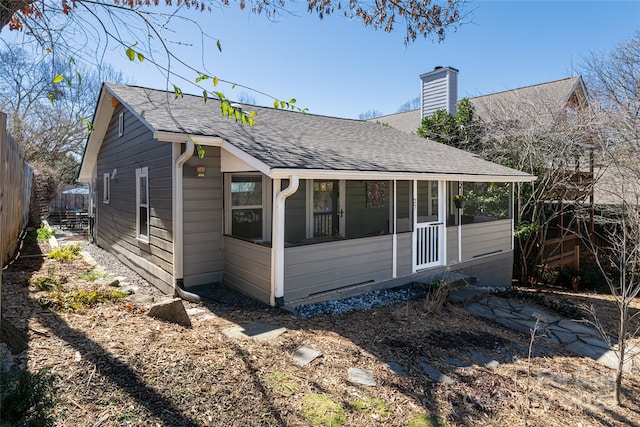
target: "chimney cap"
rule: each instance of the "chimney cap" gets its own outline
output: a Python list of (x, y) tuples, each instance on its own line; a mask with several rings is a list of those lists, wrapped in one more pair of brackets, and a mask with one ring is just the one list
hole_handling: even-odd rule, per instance
[(428, 76), (433, 75), (444, 72), (449, 70), (459, 74), (459, 70), (453, 67), (449, 66), (435, 66), (433, 70), (433, 71), (428, 72), (420, 75), (420, 79), (421, 78)]

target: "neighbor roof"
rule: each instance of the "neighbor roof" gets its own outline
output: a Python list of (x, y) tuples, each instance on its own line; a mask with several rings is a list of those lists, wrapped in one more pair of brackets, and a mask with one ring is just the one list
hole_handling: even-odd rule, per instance
[[(480, 96), (468, 98), (474, 109), (477, 117), (486, 122), (515, 119), (519, 117), (535, 118), (540, 123), (551, 127), (565, 106), (574, 92), (579, 91), (580, 96), (586, 96), (584, 86), (580, 76), (568, 78)], [(404, 112), (383, 116), (369, 120), (371, 121), (386, 124), (396, 129), (409, 133), (415, 133), (421, 124), (421, 109), (417, 109)]]
[[(526, 181), (532, 179), (531, 175), (483, 160), (472, 154), (432, 141), (402, 132), (386, 126), (363, 121), (330, 117), (256, 106), (245, 107), (245, 111), (253, 111), (257, 113), (255, 126), (248, 126), (222, 116), (218, 100), (189, 95), (176, 99), (173, 92), (109, 83), (104, 88), (146, 123), (152, 131), (191, 135), (196, 141), (198, 136), (219, 137), (273, 169), (391, 172), (396, 173), (415, 173), (502, 177), (509, 181)], [(101, 135), (91, 135), (85, 155), (91, 144), (100, 144)], [(98, 154), (94, 146), (92, 152)]]

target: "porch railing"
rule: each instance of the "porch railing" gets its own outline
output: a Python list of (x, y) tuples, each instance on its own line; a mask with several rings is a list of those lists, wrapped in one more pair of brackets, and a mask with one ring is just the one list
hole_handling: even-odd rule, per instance
[(416, 227), (416, 249), (415, 253), (416, 269), (422, 269), (434, 266), (440, 265), (441, 258), (440, 237), (441, 227), (443, 227), (443, 223), (432, 223), (428, 224), (418, 224)]
[(314, 237), (328, 237), (332, 236), (333, 225), (332, 222), (333, 212), (322, 212), (318, 213), (314, 212), (313, 217), (314, 221), (314, 225), (313, 232)]

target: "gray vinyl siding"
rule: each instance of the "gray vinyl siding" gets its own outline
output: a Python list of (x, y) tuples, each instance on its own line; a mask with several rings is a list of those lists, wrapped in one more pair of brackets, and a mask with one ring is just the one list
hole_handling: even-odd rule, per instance
[[(285, 204), (285, 241), (289, 243), (295, 243), (303, 241), (306, 237), (306, 221), (307, 217), (306, 206), (306, 180), (300, 180), (298, 190), (286, 199)], [(283, 180), (282, 188), (286, 188), (289, 182), (288, 180)]]
[(462, 228), (462, 261), (498, 252), (511, 250), (512, 234), (512, 221), (509, 219), (505, 220), (463, 225)]
[(446, 264), (448, 265), (454, 263), (458, 261), (458, 229), (457, 225), (452, 227), (447, 227), (446, 229), (447, 239), (446, 237), (447, 251), (447, 257)]
[[(97, 166), (97, 201), (96, 205), (97, 225), (97, 245), (117, 255), (119, 259), (147, 280), (163, 291), (169, 293), (173, 290), (172, 193), (172, 147), (170, 143), (159, 142), (153, 139), (152, 132), (121, 105), (115, 109), (98, 155)], [(150, 233), (148, 244), (136, 238), (136, 184), (135, 169), (148, 166)], [(104, 173), (110, 173), (117, 168), (116, 178), (111, 181), (111, 196), (109, 205), (102, 202)], [(118, 136), (118, 115), (124, 110), (124, 135)]]
[(412, 233), (402, 233), (397, 235), (397, 260), (396, 269), (398, 277), (404, 276), (412, 273), (413, 264), (412, 261), (413, 252), (412, 249)]
[(345, 223), (345, 232), (347, 237), (370, 236), (385, 234), (389, 233), (390, 210), (393, 202), (392, 195), (392, 189), (389, 181), (384, 181), (384, 198), (385, 202), (383, 207), (374, 208), (372, 207), (367, 208), (366, 203), (367, 196), (366, 187), (366, 181), (356, 181), (346, 180)]
[(392, 279), (392, 235), (346, 240), (294, 247), (285, 248), (285, 268), (284, 295), (285, 303), (319, 293), (357, 284), (387, 280)]
[[(205, 147), (205, 158), (200, 158), (194, 155), (183, 167), (183, 192), (184, 250), (183, 273), (185, 287), (220, 282), (224, 268), (223, 237), (223, 177), (220, 167), (220, 147)], [(205, 177), (198, 177), (195, 168), (199, 166), (205, 166)]]
[(268, 304), (270, 302), (271, 284), (271, 248), (254, 243), (227, 236), (224, 236), (224, 283), (235, 288), (244, 293), (260, 301)]

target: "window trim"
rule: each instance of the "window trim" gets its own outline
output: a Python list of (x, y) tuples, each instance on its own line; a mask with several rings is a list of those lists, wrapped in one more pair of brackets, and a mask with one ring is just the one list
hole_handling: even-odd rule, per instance
[[(135, 169), (136, 181), (136, 238), (141, 241), (148, 243), (150, 239), (150, 219), (149, 196), (149, 186), (148, 167), (144, 167)], [(141, 234), (140, 209), (141, 207), (146, 207), (146, 235)], [(146, 199), (143, 204), (140, 198), (140, 178), (146, 177), (146, 189), (145, 193)]]
[(119, 137), (122, 137), (124, 133), (124, 113), (122, 110), (119, 114), (118, 119), (118, 133)]
[(102, 201), (105, 205), (110, 203), (111, 193), (110, 174), (108, 173), (104, 173), (103, 176), (103, 197)]
[[(252, 239), (247, 240), (260, 242), (270, 240), (271, 224), (271, 217), (270, 212), (271, 206), (270, 202), (271, 186), (271, 180), (259, 172), (239, 172), (235, 173), (226, 173), (224, 176), (224, 208), (225, 212), (224, 231), (226, 235), (242, 239), (243, 237), (232, 234), (233, 222), (233, 210), (238, 209), (262, 209), (262, 234), (260, 238)], [(260, 205), (240, 205), (236, 206), (232, 205), (231, 186), (234, 177), (248, 177), (250, 176), (260, 176), (262, 191)]]

